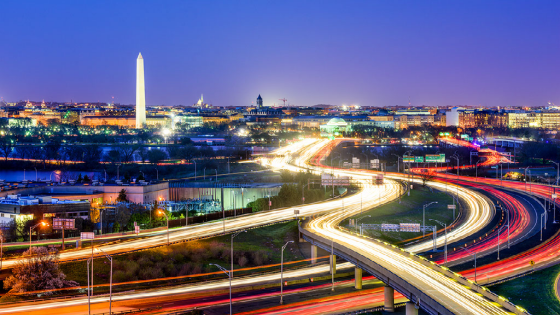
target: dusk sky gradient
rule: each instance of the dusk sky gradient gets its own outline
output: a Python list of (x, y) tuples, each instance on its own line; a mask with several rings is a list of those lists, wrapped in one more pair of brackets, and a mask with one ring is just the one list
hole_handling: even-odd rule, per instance
[(218, 106), (250, 105), (260, 92), (266, 105), (281, 104), (278, 99), (287, 98), (289, 104), (300, 106), (319, 104), (355, 104), (367, 106), (406, 105), (410, 96), (413, 105), (542, 106), (551, 101), (560, 106), (560, 1), (265, 1), (29, 1), (1, 0), (0, 5), (0, 97), (9, 102), (29, 99), (39, 101), (110, 102), (112, 96), (121, 104), (134, 104), (136, 59), (140, 51), (145, 59), (146, 101), (148, 105), (193, 105), (204, 94), (205, 101)]

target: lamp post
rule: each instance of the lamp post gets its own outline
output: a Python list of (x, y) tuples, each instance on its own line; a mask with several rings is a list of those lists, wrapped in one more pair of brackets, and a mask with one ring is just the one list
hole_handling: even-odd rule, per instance
[(547, 212), (541, 214), (541, 221), (540, 236), (540, 241), (542, 241), (543, 227), (543, 217), (544, 217), (546, 213)]
[(216, 168), (215, 171), (216, 175), (215, 173), (216, 177), (215, 175), (216, 183), (218, 182), (218, 173)]
[(525, 172), (525, 179), (524, 177), (525, 183), (525, 189), (527, 192), (527, 172), (529, 168), (529, 166), (524, 169), (525, 170), (524, 174)]
[(32, 234), (32, 230), (39, 226), (45, 227), (48, 226), (48, 223), (44, 222), (41, 222), (35, 225), (30, 227), (29, 238), (29, 254), (31, 257), (31, 250)]
[(465, 247), (463, 249), (467, 251), (473, 255), (474, 255), (474, 278), (475, 284), (477, 281), (477, 259), (476, 252), (473, 252)]
[[(356, 229), (357, 231), (358, 221), (366, 217), (370, 217), (371, 219), (371, 215), (368, 215), (361, 217), (357, 219), (356, 220)], [(363, 235), (363, 228), (360, 228), (360, 235)]]
[[(99, 213), (101, 226), (100, 229), (101, 233), (100, 233), (102, 237), (103, 233), (103, 227), (102, 216), (103, 218), (102, 213), (102, 211), (106, 209), (99, 209)], [(63, 246), (64, 248), (64, 243)]]
[(195, 159), (193, 158), (192, 160), (195, 166), (195, 170), (194, 179), (196, 182), (197, 178), (197, 164)]
[(38, 174), (37, 169), (35, 166), (34, 168), (36, 172), (36, 181), (38, 181)]
[(335, 272), (334, 265), (335, 267), (334, 249), (334, 240), (335, 239), (331, 238), (331, 263), (330, 269), (331, 267), (332, 282), (331, 291), (334, 292), (334, 276)]
[(550, 162), (554, 163), (557, 167), (557, 186), (558, 184), (558, 180), (560, 180), (560, 163), (552, 161)]
[(159, 181), (159, 171), (157, 167), (155, 168), (156, 170), (156, 180)]
[(444, 226), (445, 237), (444, 254), (444, 263), (447, 264), (447, 226), (446, 224), (439, 221), (435, 219), (430, 219), (430, 221), (434, 221), (438, 223), (443, 226)]
[(204, 167), (203, 174), (203, 181), (205, 181), (205, 171), (206, 167)]
[(363, 154), (366, 158), (365, 165), (366, 163), (366, 168), (368, 171), (369, 167), (368, 162), (369, 162), (369, 158), (367, 154), (368, 153), (362, 153), (362, 156)]
[(280, 304), (283, 304), (283, 252), (285, 248), (286, 248), (289, 243), (293, 243), (295, 241), (289, 241), (282, 247), (281, 254), (281, 291)]
[(110, 262), (110, 299), (109, 310), (109, 314), (112, 314), (112, 283), (113, 265), (113, 261), (112, 257), (99, 248), (96, 249), (100, 251), (101, 251), (106, 257)]
[(457, 150), (453, 156), (451, 156), (451, 158), (455, 158), (457, 161), (457, 178), (459, 178), (459, 156), (457, 154)]
[[(90, 262), (93, 263), (93, 259), (91, 258), (89, 258), (86, 263), (87, 267), (86, 274), (87, 272), (87, 278), (88, 296), (88, 314), (91, 315), (91, 298), (90, 281), (90, 277), (89, 268)], [(93, 265), (92, 267), (92, 272), (93, 270)], [(92, 281), (93, 283), (93, 278)]]
[[(231, 271), (230, 269), (231, 274), (231, 278), (233, 278), (233, 242), (234, 238), (238, 236), (240, 233), (247, 232), (246, 230), (242, 231), (232, 234), (231, 239)], [(231, 293), (230, 295), (230, 300), (231, 298)]]
[(158, 212), (163, 215), (166, 219), (167, 225), (167, 244), (169, 247), (169, 222), (168, 217), (164, 211), (163, 210), (159, 210)]
[[(397, 157), (398, 158), (397, 163), (398, 169), (398, 173), (400, 173), (400, 165), (399, 160), (402, 160), (402, 158), (396, 154), (391, 154)], [(404, 169), (404, 164), (403, 167)]]
[(229, 277), (230, 287), (229, 291), (230, 299), (230, 315), (232, 315), (232, 293), (231, 295), (232, 289), (232, 271), (228, 271), (228, 270), (220, 266), (221, 265), (211, 263), (210, 265), (215, 266), (221, 270), (223, 272)]
[(117, 166), (117, 180), (121, 179), (120, 178), (119, 169), (121, 165), (121, 163), (118, 163)]
[(425, 228), (424, 230), (425, 224), (425, 209), (431, 205), (433, 204), (437, 204), (439, 202), (433, 201), (435, 202), (431, 202), (423, 205), (423, 228), (422, 226), (423, 234), (423, 238), (425, 235)]
[[(498, 233), (498, 255), (497, 260), (501, 259), (500, 258), (500, 235), (501, 231), (504, 227), (508, 227), (508, 232), (509, 230), (509, 226), (507, 225), (505, 226), (503, 226), (499, 228)], [(509, 243), (509, 232), (508, 234), (508, 245)]]

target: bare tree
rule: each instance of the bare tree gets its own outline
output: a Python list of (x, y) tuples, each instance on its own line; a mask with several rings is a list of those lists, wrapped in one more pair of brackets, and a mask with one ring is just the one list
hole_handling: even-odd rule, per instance
[(0, 152), (5, 159), (6, 161), (11, 154), (14, 148), (14, 146), (13, 139), (12, 139), (8, 137), (2, 137), (0, 140)]
[(134, 157), (134, 154), (138, 148), (137, 146), (123, 145), (121, 145), (118, 149), (119, 152), (123, 162), (127, 163), (132, 161)]

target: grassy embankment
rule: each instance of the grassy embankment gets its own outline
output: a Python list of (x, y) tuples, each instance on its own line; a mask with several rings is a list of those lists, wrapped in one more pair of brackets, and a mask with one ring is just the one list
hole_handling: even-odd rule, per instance
[[(436, 190), (431, 191), (427, 188), (418, 185), (411, 191), (410, 196), (404, 194), (401, 201), (396, 200), (380, 207), (365, 211), (360, 215), (353, 217), (357, 218), (363, 217), (358, 223), (371, 224), (380, 224), (385, 223), (389, 224), (410, 223), (418, 223), (422, 224), (422, 211), (423, 205), (434, 201), (439, 203), (430, 205), (426, 210), (426, 225), (437, 225), (438, 229), (444, 228), (430, 219), (434, 219), (450, 225), (453, 221), (453, 210), (448, 210), (447, 205), (453, 203), (452, 197), (444, 192)], [(422, 233), (406, 232), (385, 232), (369, 230), (365, 230), (364, 234), (392, 243), (396, 243), (422, 235)], [(347, 219), (342, 224), (349, 228)], [(371, 215), (371, 218), (363, 216)]]
[(537, 271), (531, 274), (496, 285), (489, 287), (491, 291), (506, 298), (514, 304), (524, 308), (530, 313), (534, 315), (539, 315), (560, 314), (560, 303), (555, 294), (555, 282), (556, 278), (560, 272), (560, 264), (552, 267)]
[[(196, 241), (133, 253), (114, 256), (113, 271), (113, 279), (114, 283), (198, 274), (220, 271), (209, 263), (214, 263), (228, 269), (230, 265), (230, 235)], [(280, 263), (280, 248), (289, 240), (298, 241), (296, 221), (251, 230), (240, 234), (234, 239), (234, 269)], [(86, 270), (86, 262), (77, 262), (63, 263), (61, 266), (68, 279), (77, 281), (82, 285), (87, 285)], [(99, 258), (94, 260), (94, 284), (109, 283), (109, 261)], [(289, 262), (303, 259), (296, 244), (288, 246), (284, 253), (284, 261)], [(217, 277), (224, 277), (220, 272)], [(243, 272), (237, 272), (240, 276)]]

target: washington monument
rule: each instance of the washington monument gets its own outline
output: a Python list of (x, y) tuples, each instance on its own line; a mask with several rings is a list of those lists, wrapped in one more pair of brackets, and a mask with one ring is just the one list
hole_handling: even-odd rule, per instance
[(140, 52), (137, 59), (137, 71), (136, 94), (136, 128), (142, 128), (146, 123), (145, 100), (145, 93), (144, 70), (144, 62), (142, 56)]

